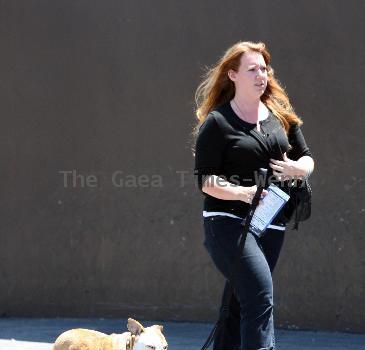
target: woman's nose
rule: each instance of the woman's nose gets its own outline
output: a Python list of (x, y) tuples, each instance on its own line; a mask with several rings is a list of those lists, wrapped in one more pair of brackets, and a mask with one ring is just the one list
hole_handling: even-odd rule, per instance
[(258, 79), (263, 77), (264, 75), (265, 77), (265, 71), (261, 69), (258, 69), (257, 72), (256, 78)]

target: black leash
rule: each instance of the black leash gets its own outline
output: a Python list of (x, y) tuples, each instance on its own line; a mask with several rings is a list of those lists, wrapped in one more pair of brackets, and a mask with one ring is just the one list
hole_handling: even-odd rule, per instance
[[(245, 219), (244, 229), (237, 242), (238, 246), (238, 252), (236, 255), (234, 265), (235, 269), (232, 271), (232, 275), (229, 281), (233, 281), (233, 280), (237, 274), (235, 273), (238, 269), (239, 263), (244, 246), (245, 242), (252, 218), (257, 207), (260, 201), (261, 196), (264, 188), (265, 188), (267, 180), (267, 169), (259, 168), (259, 183), (254, 197), (248, 213)], [(209, 335), (201, 350), (207, 350), (214, 340), (216, 335), (220, 330), (228, 316), (229, 310), (229, 304), (234, 291), (233, 290), (232, 283), (228, 281), (229, 286), (225, 292), (222, 302), (219, 318)]]

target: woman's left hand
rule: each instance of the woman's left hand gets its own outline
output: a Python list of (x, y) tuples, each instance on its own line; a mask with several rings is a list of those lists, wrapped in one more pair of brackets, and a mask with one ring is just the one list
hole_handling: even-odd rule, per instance
[(305, 176), (306, 172), (306, 171), (300, 163), (292, 160), (287, 157), (286, 153), (284, 153), (282, 161), (273, 159), (270, 159), (270, 166), (273, 170), (273, 173), (279, 181), (292, 179)]

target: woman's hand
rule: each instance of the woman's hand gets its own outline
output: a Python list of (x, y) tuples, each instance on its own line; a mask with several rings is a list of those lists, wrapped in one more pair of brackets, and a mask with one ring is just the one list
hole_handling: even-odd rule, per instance
[[(237, 200), (245, 202), (251, 204), (257, 189), (257, 186), (246, 187), (237, 185), (229, 182), (226, 180), (216, 175), (211, 175), (206, 178), (202, 186), (202, 191), (207, 194), (216, 198), (224, 200)], [(268, 194), (268, 190), (263, 189), (261, 199)]]
[[(254, 186), (248, 187), (241, 187), (242, 190), (241, 191), (240, 200), (249, 204), (252, 204), (252, 201), (255, 195), (257, 190), (257, 186), (255, 184)], [(263, 189), (260, 201), (261, 200), (268, 194), (268, 191), (264, 189)]]
[(305, 178), (308, 174), (308, 170), (304, 163), (302, 162), (290, 160), (287, 156), (285, 152), (282, 161), (278, 160), (270, 159), (270, 166), (273, 170), (273, 173), (279, 181), (292, 179), (295, 178)]

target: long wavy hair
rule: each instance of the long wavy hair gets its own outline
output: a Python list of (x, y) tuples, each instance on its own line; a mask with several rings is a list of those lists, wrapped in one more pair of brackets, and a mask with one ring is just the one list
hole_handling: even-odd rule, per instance
[(279, 82), (274, 76), (274, 71), (270, 65), (271, 56), (264, 43), (260, 42), (256, 43), (250, 42), (238, 42), (228, 49), (214, 67), (208, 70), (204, 79), (198, 87), (195, 96), (196, 108), (196, 114), (198, 121), (193, 133), (196, 136), (200, 126), (204, 121), (209, 113), (217, 107), (233, 99), (235, 92), (235, 86), (228, 76), (230, 70), (238, 71), (240, 64), (241, 56), (247, 52), (252, 51), (260, 53), (263, 57), (267, 66), (268, 81), (266, 89), (261, 97), (261, 101), (266, 105), (279, 120), (288, 133), (291, 124), (302, 124), (301, 120), (296, 114), (284, 89)]

